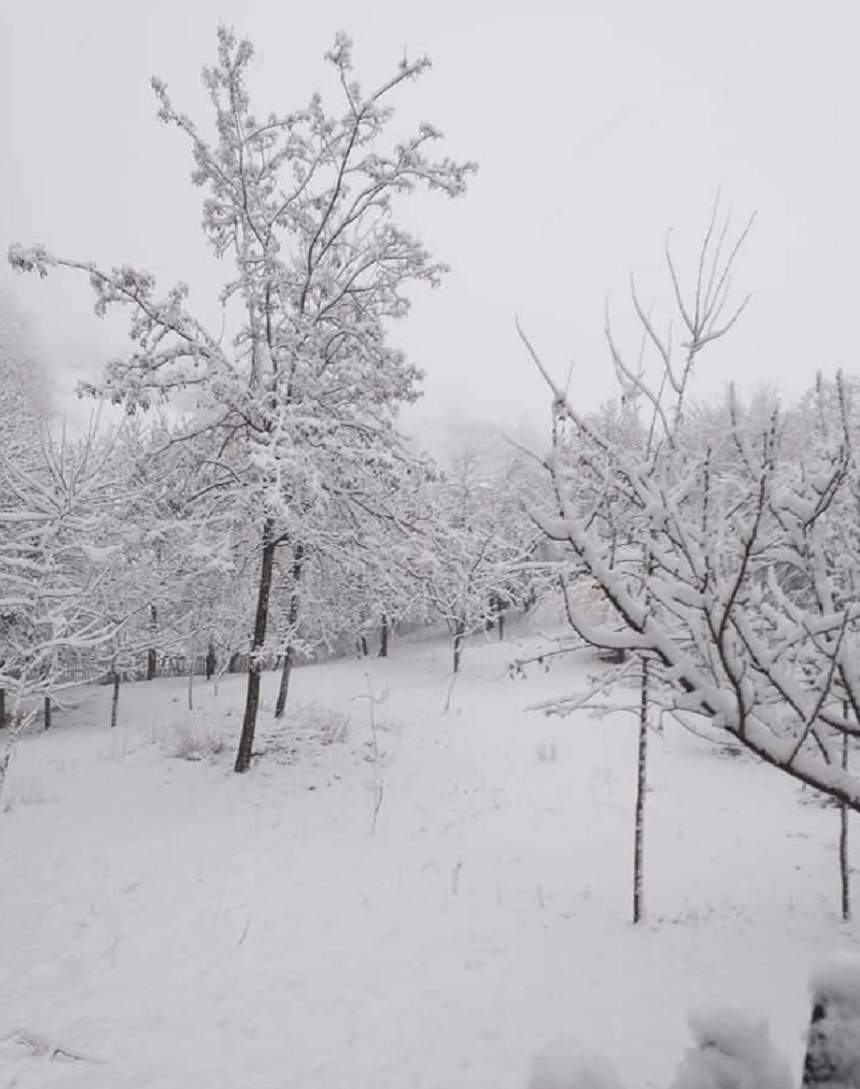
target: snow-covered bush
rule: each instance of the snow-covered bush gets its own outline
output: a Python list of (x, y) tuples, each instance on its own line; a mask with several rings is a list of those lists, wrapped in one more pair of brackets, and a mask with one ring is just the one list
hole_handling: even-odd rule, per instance
[(226, 741), (223, 731), (214, 726), (191, 720), (174, 726), (167, 744), (167, 750), (172, 757), (189, 761), (198, 761), (218, 757), (226, 750)]
[(318, 741), (323, 745), (328, 745), (344, 743), (348, 740), (350, 725), (350, 713), (312, 701), (294, 705), (290, 718), (290, 734), (299, 734)]
[(793, 1089), (793, 1081), (787, 1060), (775, 1051), (771, 1042), (766, 1021), (752, 1019), (734, 1010), (714, 1008), (701, 1010), (690, 1016), (689, 1021), (695, 1044), (684, 1056), (672, 1084), (672, 1089)]

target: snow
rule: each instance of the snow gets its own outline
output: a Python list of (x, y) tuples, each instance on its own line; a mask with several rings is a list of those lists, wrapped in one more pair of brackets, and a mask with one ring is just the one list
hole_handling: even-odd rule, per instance
[(708, 1008), (691, 1015), (690, 1026), (697, 1046), (685, 1054), (673, 1083), (673, 1089), (793, 1089), (794, 1082), (787, 1059), (776, 1053), (771, 1042), (766, 1021), (749, 1018), (732, 1009)]
[(532, 1066), (528, 1089), (621, 1089), (621, 1084), (613, 1067), (603, 1056), (590, 1055), (582, 1046), (571, 1041), (557, 1041), (549, 1045), (536, 1056)]
[(837, 1003), (860, 1016), (860, 955), (833, 954), (816, 964), (812, 973), (810, 984), (814, 998), (832, 1001)]
[[(808, 971), (829, 948), (859, 952), (854, 930), (839, 923), (836, 812), (800, 802), (810, 796), (787, 779), (745, 757), (731, 759), (680, 730), (654, 736), (646, 824), (645, 924), (629, 924), (637, 731), (631, 716), (545, 718), (520, 709), (586, 682), (587, 661), (565, 661), (520, 680), (507, 679), (507, 663), (538, 650), (538, 638), (521, 632), (505, 643), (470, 641), (445, 714), (451, 646), (424, 638), (394, 643), (391, 658), (342, 661), (296, 669), (285, 726), (271, 720), (278, 676), (266, 673), (260, 747), (269, 750), (246, 777), (230, 772), (242, 709), (243, 678), (195, 686), (196, 711), (187, 712), (183, 678), (122, 686), (118, 729), (109, 730), (109, 688), (82, 688), (76, 708), (55, 714), (55, 729), (24, 738), (11, 763), (0, 815), (0, 1084), (26, 1089), (364, 1089), (555, 1089), (613, 1084), (604, 1056), (625, 1086), (669, 1086), (689, 1043), (686, 1013), (703, 1005), (737, 1008), (749, 1020), (765, 1017), (799, 1084), (809, 1014)], [(320, 707), (351, 718), (345, 734), (322, 729)], [(375, 698), (377, 761), (368, 714), (368, 681)], [(577, 1056), (553, 1041), (583, 1041)]]

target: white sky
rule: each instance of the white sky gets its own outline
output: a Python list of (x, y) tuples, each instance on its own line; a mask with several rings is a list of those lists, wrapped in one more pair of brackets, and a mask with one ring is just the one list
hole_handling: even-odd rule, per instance
[[(366, 86), (388, 74), (404, 51), (430, 53), (435, 68), (400, 96), (404, 119), (433, 121), (447, 134), (446, 151), (482, 166), (466, 199), (423, 198), (409, 216), (433, 251), (454, 267), (440, 291), (416, 293), (414, 311), (395, 336), (427, 374), (424, 403), (414, 418), (430, 442), (434, 431), (492, 417), (512, 429), (525, 418), (544, 419), (548, 398), (516, 338), (512, 319), (517, 312), (552, 369), (562, 377), (575, 359), (574, 395), (594, 404), (613, 388), (602, 338), (604, 297), (610, 291), (621, 315), (631, 267), (655, 293), (665, 229), (675, 227), (679, 255), (694, 250), (718, 186), (741, 220), (757, 209), (758, 223), (737, 275), (738, 290), (753, 292), (753, 303), (732, 337), (702, 360), (702, 391), (736, 380), (749, 389), (764, 381), (796, 393), (818, 370), (856, 369), (855, 322), (860, 294), (860, 77), (856, 57), (860, 31), (860, 5), (849, 1), (751, 0), (704, 4), (688, 0), (575, 0), (569, 3), (450, 0), (308, 3), (220, 0), (0, 0), (0, 135), (4, 154), (0, 180), (0, 243), (41, 241), (65, 256), (149, 267), (164, 283), (185, 279), (202, 314), (211, 314), (219, 277), (199, 232), (201, 194), (189, 182), (190, 157), (180, 134), (158, 123), (148, 79), (154, 72), (167, 79), (175, 103), (196, 117), (208, 118), (199, 69), (213, 58), (216, 22), (226, 20), (257, 45), (253, 87), (257, 112), (298, 108), (315, 88), (332, 88), (322, 56), (341, 27), (355, 38), (356, 73)], [(86, 283), (67, 274), (44, 282), (14, 276), (3, 263), (0, 281), (33, 316), (52, 368), (58, 405), (71, 407), (74, 383), (124, 347), (124, 323), (94, 317)]]

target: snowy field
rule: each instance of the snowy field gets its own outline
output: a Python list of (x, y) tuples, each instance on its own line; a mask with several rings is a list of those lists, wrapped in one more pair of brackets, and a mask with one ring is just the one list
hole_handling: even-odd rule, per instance
[[(830, 951), (857, 946), (855, 931), (838, 922), (837, 813), (816, 806), (786, 777), (676, 731), (653, 736), (647, 818), (646, 923), (630, 925), (636, 726), (630, 717), (551, 719), (522, 712), (526, 704), (575, 687), (586, 666), (572, 661), (510, 681), (505, 667), (512, 657), (535, 650), (536, 638), (523, 635), (504, 644), (470, 642), (446, 713), (450, 648), (439, 640), (394, 644), (392, 657), (306, 667), (295, 672), (291, 707), (315, 703), (331, 711), (325, 729), (307, 711), (272, 727), (276, 675), (266, 675), (260, 759), (247, 777), (231, 771), (242, 705), (243, 677), (197, 686), (191, 715), (181, 679), (125, 686), (117, 730), (109, 730), (109, 688), (84, 689), (50, 733), (30, 736), (16, 749), (0, 813), (0, 980), (0, 1087), (63, 1089), (525, 1089), (533, 1054), (551, 1039), (571, 1038), (610, 1057), (626, 1086), (668, 1086), (689, 1039), (687, 1012), (712, 1001), (767, 1016), (775, 1042), (799, 1075), (809, 1011), (807, 981), (811, 965)], [(84, 1059), (34, 1056), (43, 1040)], [(371, 730), (367, 683), (380, 702)], [(350, 715), (347, 732), (338, 732), (337, 711)]]

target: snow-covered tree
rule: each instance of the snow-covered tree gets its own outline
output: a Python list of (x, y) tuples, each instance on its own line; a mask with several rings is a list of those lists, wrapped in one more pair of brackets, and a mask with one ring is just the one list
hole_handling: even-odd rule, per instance
[(4, 709), (17, 725), (6, 739), (0, 765), (0, 781), (18, 732), (34, 716), (34, 696), (44, 699), (46, 727), (50, 724), (50, 701), (68, 682), (68, 672), (88, 661), (113, 639), (126, 618), (104, 608), (104, 592), (120, 563), (121, 550), (116, 531), (118, 523), (118, 493), (108, 469), (111, 451), (111, 437), (100, 438), (92, 431), (79, 440), (55, 439), (43, 428), (37, 454), (27, 458), (0, 456), (0, 688), (4, 694)]
[(428, 543), (417, 563), (423, 579), (429, 614), (445, 621), (452, 635), (452, 671), (459, 672), (464, 642), (471, 634), (495, 624), (501, 627), (506, 609), (527, 601), (531, 589), (532, 561), (539, 536), (525, 512), (519, 461), (513, 460), (500, 468), (473, 449), (466, 449), (454, 458), (450, 467), (439, 475), (428, 491), (429, 501)]
[(127, 581), (123, 596), (132, 598), (135, 621), (132, 631), (127, 630), (126, 653), (129, 665), (138, 663), (142, 652), (146, 654), (146, 676), (151, 679), (164, 655), (188, 657), (193, 647), (223, 661), (247, 643), (251, 574), (246, 558), (253, 549), (248, 532), (218, 488), (212, 488), (209, 468), (199, 446), (195, 449), (187, 445), (187, 422), (172, 425), (162, 417), (145, 424), (134, 417), (124, 426), (121, 455), (128, 486), (123, 528), (127, 570), (135, 572)]
[[(746, 231), (733, 241), (714, 215), (705, 237), (691, 293), (683, 291), (672, 254), (667, 255), (670, 278), (684, 336), (679, 360), (671, 337), (661, 334), (634, 294), (636, 311), (659, 368), (654, 379), (644, 366), (632, 366), (610, 341), (623, 392), (651, 410), (656, 436), (647, 458), (592, 426), (531, 352), (551, 386), (557, 429), (574, 435), (582, 459), (601, 486), (586, 501), (568, 487), (568, 475), (558, 442), (546, 461), (555, 485), (559, 514), (536, 510), (533, 516), (550, 538), (565, 543), (608, 603), (611, 621), (598, 624), (571, 600), (570, 615), (577, 632), (590, 645), (649, 659), (653, 700), (685, 724), (705, 723), (725, 732), (770, 765), (860, 810), (860, 779), (841, 765), (841, 738), (860, 735), (860, 612), (856, 591), (860, 562), (856, 525), (857, 479), (855, 445), (844, 382), (837, 383), (835, 426), (810, 434), (799, 452), (781, 412), (775, 409), (763, 428), (744, 418), (735, 398), (730, 398), (718, 433), (700, 430), (689, 408), (691, 375), (703, 349), (731, 329), (744, 306), (729, 309), (730, 271)], [(585, 705), (606, 694), (605, 679), (591, 692), (555, 702), (557, 711)], [(613, 525), (628, 544), (619, 552)]]
[(40, 247), (10, 249), (14, 267), (44, 275), (55, 266), (80, 270), (90, 278), (100, 315), (113, 305), (130, 309), (134, 353), (112, 364), (95, 392), (135, 410), (148, 408), (183, 390), (196, 399), (185, 436), (190, 449), (199, 448), (210, 478), (200, 495), (218, 492), (237, 520), (254, 527), (258, 572), (245, 712), (235, 768), (241, 772), (250, 766), (259, 699), (260, 671), (266, 648), (271, 593), (277, 555), (299, 543), (307, 512), (332, 484), (331, 464), (356, 476), (375, 473), (378, 460), (398, 444), (393, 422), (398, 404), (416, 397), (419, 374), (388, 342), (388, 323), (408, 313), (407, 284), (437, 284), (445, 268), (394, 220), (397, 201), (422, 187), (454, 196), (463, 193), (471, 166), (428, 155), (441, 133), (428, 123), (400, 143), (389, 139), (393, 95), (428, 69), (428, 60), (401, 61), (389, 79), (368, 93), (353, 78), (351, 41), (341, 33), (327, 57), (337, 77), (341, 99), (337, 112), (326, 111), (319, 93), (293, 114), (253, 114), (246, 83), (253, 47), (223, 27), (218, 31), (218, 61), (203, 74), (215, 113), (216, 137), (210, 142), (192, 120), (175, 108), (162, 80), (152, 80), (161, 119), (186, 135), (194, 156), (193, 182), (206, 190), (203, 231), (216, 257), (231, 259), (235, 270), (222, 289), (221, 301), (236, 332), (229, 342), (207, 329), (188, 307), (188, 288), (180, 283), (161, 296), (151, 275), (127, 266), (110, 269), (53, 256)]

